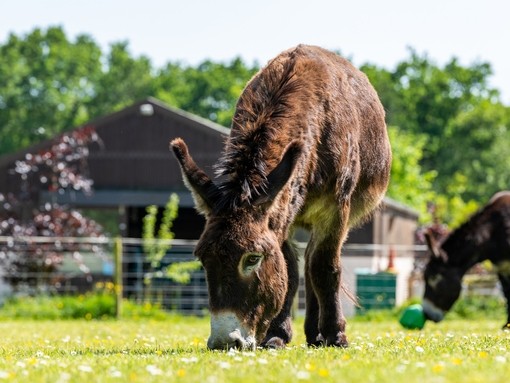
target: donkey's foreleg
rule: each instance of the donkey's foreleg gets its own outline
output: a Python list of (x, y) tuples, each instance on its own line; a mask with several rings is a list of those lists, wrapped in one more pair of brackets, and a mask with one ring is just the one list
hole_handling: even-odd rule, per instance
[(305, 256), (305, 284), (306, 302), (305, 311), (306, 309), (304, 328), (306, 338), (308, 346), (319, 346), (322, 344), (319, 340), (319, 306), (317, 297), (315, 293), (310, 272), (308, 251), (308, 247)]
[(291, 316), (292, 305), (298, 288), (299, 281), (298, 258), (297, 252), (288, 241), (285, 241), (282, 247), (282, 251), (286, 260), (288, 277), (288, 289), (284, 304), (281, 311), (272, 321), (266, 335), (265, 339), (261, 343), (262, 347), (271, 348), (282, 348), (291, 341), (293, 333), (292, 331)]
[(501, 273), (499, 273), (498, 276), (502, 287), (503, 293), (506, 299), (507, 305), (507, 321), (505, 325), (503, 327), (504, 330), (509, 330), (510, 332), (510, 275)]

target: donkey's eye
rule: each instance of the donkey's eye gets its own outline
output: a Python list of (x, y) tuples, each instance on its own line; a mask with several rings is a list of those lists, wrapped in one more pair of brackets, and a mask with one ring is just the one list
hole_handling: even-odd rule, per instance
[(256, 253), (249, 253), (244, 255), (241, 262), (241, 268), (242, 274), (247, 275), (253, 271), (260, 263), (263, 257), (262, 254)]
[(436, 289), (443, 278), (440, 274), (436, 274), (429, 277), (428, 280), (427, 279), (429, 285), (432, 289)]
[(249, 254), (245, 259), (245, 266), (254, 266), (261, 260), (262, 256), (258, 254)]

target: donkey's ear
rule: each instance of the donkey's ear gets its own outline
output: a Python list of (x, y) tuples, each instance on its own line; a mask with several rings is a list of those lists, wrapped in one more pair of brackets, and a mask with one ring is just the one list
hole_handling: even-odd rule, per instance
[(189, 154), (187, 146), (181, 138), (176, 138), (170, 142), (170, 146), (179, 162), (184, 182), (193, 195), (195, 202), (198, 211), (207, 216), (215, 207), (221, 195), (221, 193), (219, 189), (207, 175), (204, 171), (199, 168)]
[(256, 205), (260, 205), (272, 202), (288, 181), (293, 172), (293, 171), (302, 152), (302, 145), (297, 141), (293, 141), (288, 145), (280, 162), (271, 172), (267, 177), (267, 181), (266, 186), (262, 192), (256, 197), (253, 203)]
[(424, 234), (426, 241), (428, 247), (432, 255), (436, 258), (442, 258), (438, 243), (430, 232), (426, 231)]

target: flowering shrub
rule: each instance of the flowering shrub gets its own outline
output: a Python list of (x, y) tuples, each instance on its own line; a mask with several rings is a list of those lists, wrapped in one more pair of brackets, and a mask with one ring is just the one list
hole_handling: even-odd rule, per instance
[[(54, 245), (36, 243), (29, 237), (102, 237), (102, 229), (100, 225), (84, 216), (77, 211), (53, 202), (46, 202), (39, 206), (34, 203), (37, 199), (36, 192), (44, 188), (51, 193), (61, 193), (68, 189), (91, 194), (93, 182), (87, 175), (88, 144), (100, 141), (93, 127), (88, 126), (73, 131), (58, 138), (49, 148), (37, 153), (28, 153), (23, 160), (16, 161), (11, 173), (18, 178), (19, 189), (17, 193), (0, 194), (0, 236), (10, 237), (14, 239), (0, 244), (0, 265), (5, 272), (4, 279), (16, 290), (30, 291), (44, 289), (51, 285), (51, 276), (63, 262), (64, 252), (78, 253), (84, 249), (76, 244), (63, 244), (58, 242)], [(80, 257), (77, 253), (73, 258), (79, 263)], [(23, 241), (16, 241), (22, 237)]]

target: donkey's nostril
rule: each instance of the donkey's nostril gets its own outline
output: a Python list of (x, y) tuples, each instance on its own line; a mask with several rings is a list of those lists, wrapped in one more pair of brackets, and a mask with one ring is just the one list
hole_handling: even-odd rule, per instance
[(232, 331), (229, 335), (230, 340), (233, 341), (234, 346), (239, 349), (243, 349), (244, 347), (245, 340), (243, 338), (239, 329), (235, 329), (237, 330)]
[(244, 344), (245, 342), (241, 339), (236, 339), (234, 340), (235, 346), (235, 348), (240, 350), (244, 349)]

